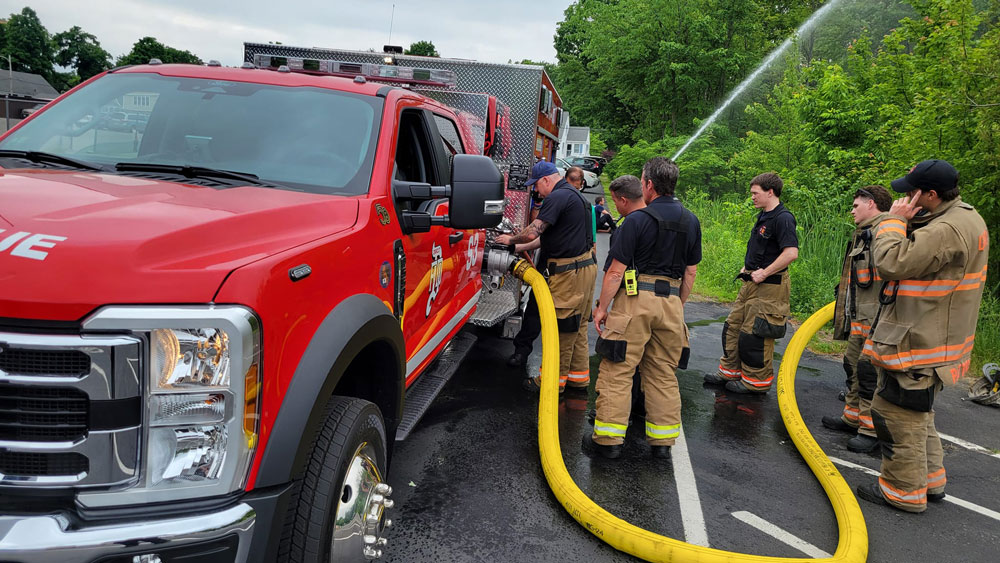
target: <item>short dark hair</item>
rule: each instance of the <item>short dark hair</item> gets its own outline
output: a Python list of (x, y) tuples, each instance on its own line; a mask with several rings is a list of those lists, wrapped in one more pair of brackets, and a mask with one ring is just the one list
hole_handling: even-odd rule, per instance
[(884, 186), (878, 185), (870, 185), (855, 191), (855, 198), (862, 197), (860, 198), (870, 199), (874, 201), (878, 210), (882, 212), (888, 212), (892, 204), (892, 198), (888, 191)]
[(643, 177), (648, 181), (652, 182), (654, 190), (658, 195), (665, 196), (673, 196), (679, 175), (679, 171), (677, 165), (671, 160), (665, 157), (653, 157), (645, 163), (642, 172)]
[(605, 201), (604, 200), (603, 196), (597, 196), (596, 198), (595, 196), (594, 203), (595, 205), (599, 205), (603, 203)]
[(579, 179), (581, 182), (584, 178), (583, 171), (580, 167), (572, 166), (567, 169), (566, 174), (566, 180), (570, 181), (571, 174), (575, 179)]
[(777, 173), (772, 172), (768, 172), (757, 175), (750, 181), (750, 186), (759, 185), (764, 191), (772, 191), (776, 197), (780, 197), (783, 186), (783, 181)]
[(943, 190), (941, 191), (935, 190), (939, 198), (943, 201), (951, 201), (957, 198), (960, 194), (960, 189), (956, 183), (956, 186), (950, 189)]
[(640, 179), (632, 175), (623, 175), (613, 180), (608, 188), (615, 196), (619, 196), (631, 201), (642, 199), (642, 191)]

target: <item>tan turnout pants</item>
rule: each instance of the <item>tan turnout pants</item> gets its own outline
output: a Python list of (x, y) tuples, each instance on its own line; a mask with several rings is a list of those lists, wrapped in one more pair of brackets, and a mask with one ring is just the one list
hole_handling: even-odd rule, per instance
[(894, 372), (878, 369), (878, 389), (871, 405), (874, 426), (882, 446), (881, 474), (878, 483), (884, 498), (893, 506), (909, 512), (922, 512), (926, 510), (927, 494), (943, 493), (947, 481), (943, 461), (943, 449), (934, 424), (933, 397), (943, 387), (940, 381), (929, 368), (908, 372)]
[(750, 390), (758, 392), (767, 392), (773, 384), (774, 374), (772, 364), (775, 338), (784, 337), (785, 324), (789, 315), (790, 286), (788, 271), (775, 275), (780, 277), (780, 284), (762, 283), (758, 284), (751, 281), (744, 281), (739, 291), (736, 302), (723, 327), (722, 342), (724, 353), (720, 360), (719, 375), (730, 380), (739, 381)]
[(866, 335), (852, 334), (848, 341), (848, 345), (844, 358), (844, 368), (847, 375), (848, 390), (845, 396), (845, 403), (842, 420), (849, 425), (857, 428), (859, 434), (876, 437), (871, 414), (871, 405), (877, 381), (877, 372), (866, 357), (861, 355)]
[(650, 291), (642, 290), (636, 296), (626, 296), (624, 288), (617, 293), (606, 321), (602, 336), (598, 341), (598, 351), (603, 355), (596, 384), (597, 394), (593, 441), (601, 445), (613, 445), (623, 443), (629, 420), (632, 397), (631, 388), (635, 371), (638, 366), (645, 398), (646, 414), (645, 434), (649, 445), (673, 445), (680, 432), (680, 396), (678, 382), (675, 373), (683, 351), (688, 345), (688, 334), (684, 319), (683, 306), (676, 292), (680, 282), (665, 277), (640, 275), (638, 281), (668, 280), (673, 289), (669, 297), (659, 296)]
[[(568, 384), (575, 387), (587, 387), (590, 381), (588, 332), (597, 272), (596, 263), (549, 276), (548, 283), (553, 298), (559, 330), (560, 354), (560, 389)], [(549, 259), (547, 263), (549, 268), (561, 266), (587, 260), (594, 255), (589, 251), (577, 257)]]

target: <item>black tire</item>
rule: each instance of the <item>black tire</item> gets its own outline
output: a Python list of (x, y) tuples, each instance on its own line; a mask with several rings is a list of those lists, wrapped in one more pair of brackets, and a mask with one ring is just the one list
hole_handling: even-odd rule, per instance
[(317, 563), (330, 561), (331, 541), (338, 504), (343, 493), (345, 477), (359, 447), (366, 442), (374, 447), (376, 465), (383, 479), (386, 473), (386, 432), (382, 414), (376, 405), (364, 400), (348, 397), (333, 396), (326, 405), (324, 422), (314, 438), (307, 467), (294, 486), (279, 553), (279, 561), (294, 563)]

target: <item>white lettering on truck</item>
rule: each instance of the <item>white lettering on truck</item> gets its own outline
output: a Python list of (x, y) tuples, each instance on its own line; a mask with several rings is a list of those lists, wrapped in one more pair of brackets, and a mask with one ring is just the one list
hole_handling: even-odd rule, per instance
[[(44, 260), (49, 253), (36, 248), (53, 248), (57, 242), (66, 240), (66, 237), (53, 235), (37, 234), (32, 234), (24, 231), (20, 231), (3, 237), (0, 234), (0, 253), (9, 251), (12, 256), (38, 260)], [(5, 232), (5, 229), (0, 229), (0, 233)]]

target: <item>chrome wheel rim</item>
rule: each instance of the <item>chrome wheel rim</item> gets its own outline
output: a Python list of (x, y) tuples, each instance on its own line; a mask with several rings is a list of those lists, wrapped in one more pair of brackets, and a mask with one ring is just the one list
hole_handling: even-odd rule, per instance
[(384, 482), (376, 460), (376, 450), (371, 444), (364, 442), (356, 449), (344, 478), (336, 492), (338, 496), (330, 550), (330, 561), (345, 562), (366, 561), (380, 558), (387, 539), (381, 537), (384, 530), (392, 524), (385, 516), (385, 511), (394, 505), (389, 498), (393, 490)]

